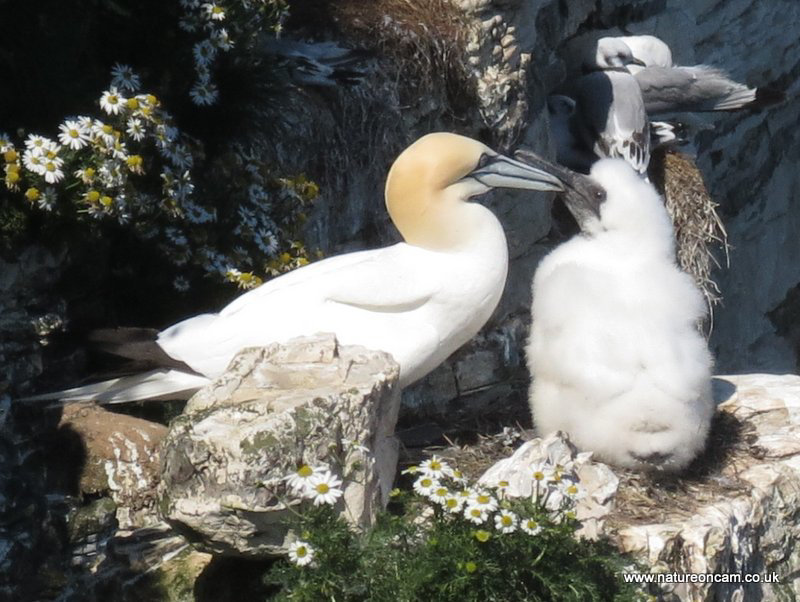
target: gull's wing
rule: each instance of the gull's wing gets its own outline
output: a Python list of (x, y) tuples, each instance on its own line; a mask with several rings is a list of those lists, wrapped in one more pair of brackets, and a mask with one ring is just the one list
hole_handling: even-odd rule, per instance
[(685, 111), (722, 111), (739, 109), (755, 102), (757, 98), (757, 90), (731, 80), (724, 71), (708, 66), (700, 66), (667, 68), (659, 67), (649, 67), (638, 72), (635, 77), (641, 89), (646, 109), (649, 114), (662, 112)]

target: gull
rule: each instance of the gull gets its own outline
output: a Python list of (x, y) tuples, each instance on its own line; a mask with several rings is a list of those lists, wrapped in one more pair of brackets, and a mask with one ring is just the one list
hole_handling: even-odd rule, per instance
[(679, 112), (728, 111), (767, 106), (783, 99), (783, 93), (770, 88), (752, 88), (732, 80), (725, 71), (708, 65), (678, 66), (673, 64), (672, 54), (668, 45), (654, 35), (603, 37), (598, 40), (594, 54), (596, 66), (601, 66), (603, 55), (618, 53), (623, 45), (629, 49), (631, 55), (635, 60), (625, 66), (626, 70), (634, 75), (640, 87), (647, 113), (652, 115), (662, 113)]
[(490, 210), (470, 200), (496, 187), (549, 191), (565, 190), (560, 180), (547, 171), (559, 169), (538, 158), (523, 163), (495, 152), (476, 140), (449, 133), (433, 133), (420, 138), (399, 155), (389, 171), (385, 189), (386, 208), (404, 241), (385, 248), (343, 254), (316, 262), (274, 279), (238, 297), (219, 312), (191, 317), (160, 332), (154, 344), (167, 361), (167, 368), (62, 391), (26, 398), (120, 402), (152, 398), (185, 398), (224, 372), (236, 353), (245, 348), (270, 344), (322, 332), (333, 332), (341, 345), (360, 345), (390, 353), (400, 366), (400, 388), (425, 376), (477, 333), (494, 311), (504, 289), (508, 265), (507, 243), (501, 224)]
[(624, 43), (599, 46), (593, 60), (585, 65), (593, 71), (567, 84), (563, 94), (550, 95), (548, 102), (551, 130), (556, 143), (558, 161), (572, 169), (586, 173), (593, 162), (600, 158), (623, 158), (639, 173), (644, 176), (649, 162), (650, 146), (650, 129), (641, 92), (634, 76), (625, 69), (628, 64), (638, 62)]
[[(583, 232), (557, 247), (540, 262), (533, 279), (532, 328), (526, 350), (532, 381), (529, 396), (535, 427), (542, 436), (554, 431), (565, 431), (580, 449), (594, 452), (595, 457), (612, 464), (644, 470), (677, 471), (687, 466), (704, 448), (714, 406), (711, 395), (711, 355), (697, 326), (706, 314), (705, 300), (691, 278), (676, 265), (673, 227), (657, 192), (622, 160), (598, 160), (588, 177), (574, 174), (575, 180), (596, 190), (585, 198), (599, 198), (598, 211), (575, 211), (575, 204), (568, 204)], [(571, 187), (566, 176), (559, 176)]]
[(273, 56), (286, 70), (293, 83), (302, 86), (332, 87), (340, 83), (353, 85), (363, 80), (367, 73), (362, 64), (368, 54), (363, 50), (345, 48), (334, 42), (304, 42), (283, 37), (264, 36), (260, 41), (259, 48), (264, 54)]

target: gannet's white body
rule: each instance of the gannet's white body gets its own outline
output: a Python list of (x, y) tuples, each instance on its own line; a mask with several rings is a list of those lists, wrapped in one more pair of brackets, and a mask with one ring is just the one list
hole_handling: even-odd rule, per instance
[(195, 316), (168, 328), (159, 335), (157, 343), (169, 357), (188, 366), (186, 370), (161, 370), (31, 398), (88, 399), (111, 402), (163, 397), (186, 397), (224, 371), (238, 350), (251, 346), (261, 346), (319, 332), (333, 332), (342, 344), (356, 344), (390, 353), (399, 364), (401, 388), (425, 375), (479, 331), (497, 305), (504, 287), (508, 263), (507, 245), (502, 226), (489, 209), (468, 200), (495, 187), (543, 190), (564, 190), (560, 180), (545, 171), (497, 154), (477, 141), (452, 134), (438, 133), (425, 136), (406, 149), (393, 164), (386, 182), (386, 208), (405, 241), (387, 248), (351, 253), (322, 260), (275, 279), (239, 297), (218, 313)]
[(706, 343), (696, 327), (707, 309), (703, 297), (690, 277), (676, 266), (673, 227), (657, 191), (620, 160), (601, 160), (591, 169), (591, 179), (607, 191), (598, 217), (577, 216), (583, 232), (555, 249), (539, 264), (533, 280), (532, 328), (526, 354), (533, 379), (529, 397), (535, 426), (542, 436), (556, 430), (566, 431), (578, 448), (594, 452), (598, 458), (616, 465), (646, 469), (680, 470), (703, 449), (713, 410), (710, 385), (712, 361)]
[(508, 261), (506, 240), (501, 226), (491, 212), (481, 205), (469, 204), (473, 216), (481, 225), (471, 236), (470, 244), (461, 249), (431, 250), (404, 243), (381, 249), (350, 253), (318, 262), (274, 280), (238, 298), (217, 314), (198, 316), (177, 324), (161, 333), (157, 342), (169, 355), (186, 363), (195, 371), (212, 378), (222, 373), (235, 353), (242, 348), (319, 332), (334, 332), (342, 345), (354, 344), (389, 352), (401, 366), (401, 387), (427, 374), (476, 334), (490, 316), (499, 301), (506, 280)]

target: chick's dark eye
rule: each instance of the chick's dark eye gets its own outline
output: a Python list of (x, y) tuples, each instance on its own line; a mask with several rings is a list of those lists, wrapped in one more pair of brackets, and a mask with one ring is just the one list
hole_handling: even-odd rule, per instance
[(487, 154), (485, 153), (483, 154), (482, 154), (478, 161), (477, 168), (482, 168), (486, 166), (492, 158)]
[(595, 198), (599, 201), (604, 201), (606, 196), (605, 190), (601, 188), (595, 188), (594, 192), (593, 193)]

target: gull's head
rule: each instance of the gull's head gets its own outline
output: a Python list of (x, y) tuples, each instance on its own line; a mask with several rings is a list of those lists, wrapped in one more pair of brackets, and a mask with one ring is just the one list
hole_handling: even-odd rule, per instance
[(645, 66), (645, 63), (634, 56), (632, 50), (626, 43), (619, 39), (614, 37), (603, 37), (598, 40), (593, 64), (584, 65), (589, 69), (611, 70), (615, 69), (620, 70), (624, 70), (630, 65)]
[(496, 225), (496, 219), (487, 215), (488, 211), (467, 201), (497, 187), (536, 190), (564, 190), (563, 183), (546, 168), (526, 164), (497, 153), (478, 141), (452, 133), (433, 133), (420, 138), (400, 154), (390, 169), (386, 185), (386, 205), (392, 220), (408, 244), (438, 250), (455, 248), (466, 244), (488, 226), (487, 220)]

